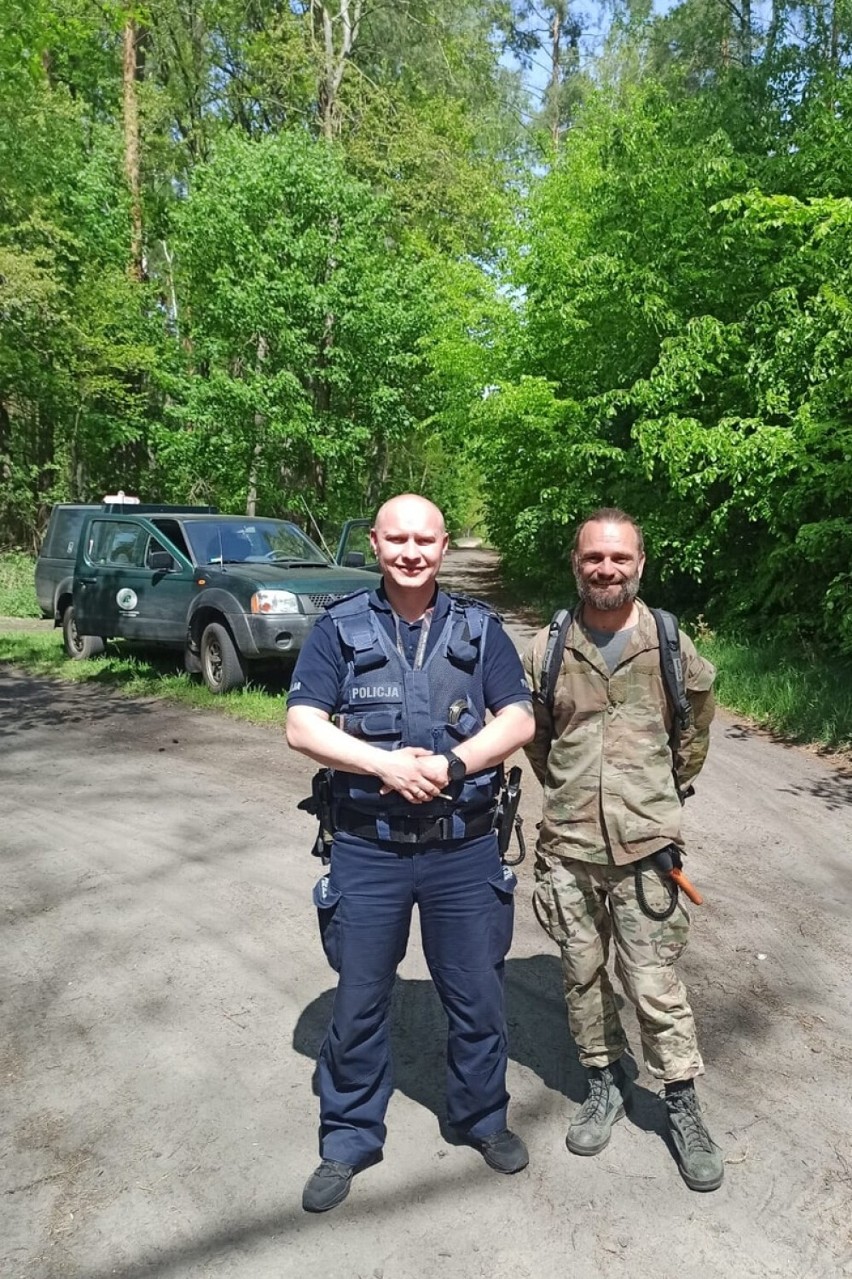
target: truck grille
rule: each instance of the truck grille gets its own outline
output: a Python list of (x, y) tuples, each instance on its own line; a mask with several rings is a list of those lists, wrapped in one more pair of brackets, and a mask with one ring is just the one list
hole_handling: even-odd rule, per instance
[(316, 593), (314, 594), (309, 594), (308, 597), (313, 605), (318, 609), (326, 605), (334, 602), (342, 597), (340, 593)]

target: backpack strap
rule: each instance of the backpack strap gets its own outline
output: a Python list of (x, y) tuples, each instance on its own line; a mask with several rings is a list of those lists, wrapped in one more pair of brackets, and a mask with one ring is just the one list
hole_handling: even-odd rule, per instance
[(656, 624), (659, 642), (661, 670), (667, 696), (680, 733), (690, 726), (692, 718), (692, 709), (686, 693), (680, 642), (679, 630), (677, 618), (672, 614), (662, 609), (650, 609)]
[[(672, 749), (675, 754), (680, 735), (692, 722), (692, 708), (686, 693), (680, 644), (678, 620), (672, 613), (661, 609), (650, 609), (656, 625), (659, 645), (661, 672), (666, 695), (673, 713), (674, 723)], [(555, 612), (551, 620), (543, 658), (537, 698), (552, 713), (557, 675), (567, 639), (567, 634), (573, 619), (573, 610), (563, 608)]]
[(556, 611), (552, 617), (543, 658), (537, 698), (552, 715), (554, 701), (556, 680), (567, 638), (567, 634), (573, 619), (573, 610), (564, 608)]
[(670, 736), (670, 745), (675, 785), (681, 804), (695, 792), (691, 786), (683, 792), (678, 784), (676, 767), (681, 735), (692, 724), (692, 709), (686, 691), (677, 617), (662, 609), (651, 609), (656, 624), (659, 641), (661, 672), (667, 698), (673, 713), (672, 730)]

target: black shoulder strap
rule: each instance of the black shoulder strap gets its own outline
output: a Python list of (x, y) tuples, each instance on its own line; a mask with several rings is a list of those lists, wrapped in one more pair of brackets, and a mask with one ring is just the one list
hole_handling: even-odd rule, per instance
[(556, 680), (567, 638), (567, 633), (573, 619), (573, 610), (564, 608), (556, 611), (552, 617), (543, 658), (537, 698), (547, 709), (552, 714), (554, 700)]
[[(657, 629), (660, 653), (661, 672), (667, 697), (676, 720), (679, 732), (687, 728), (691, 721), (691, 705), (686, 694), (677, 617), (665, 610), (651, 609)], [(560, 609), (554, 614), (550, 624), (542, 665), (538, 695), (538, 699), (552, 712), (557, 675), (573, 614), (571, 609)]]
[(456, 609), (474, 609), (503, 624), (503, 616), (488, 602), (463, 592), (450, 591), (446, 592)]
[(685, 688), (678, 622), (674, 615), (662, 609), (650, 609), (656, 624), (659, 642), (661, 670), (666, 693), (680, 732), (688, 728), (691, 722), (692, 710)]

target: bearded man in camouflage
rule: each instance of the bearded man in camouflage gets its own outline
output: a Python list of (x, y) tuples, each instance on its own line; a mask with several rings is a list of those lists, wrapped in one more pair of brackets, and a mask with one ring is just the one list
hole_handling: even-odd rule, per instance
[(544, 810), (537, 855), (534, 903), (539, 920), (561, 950), (569, 1025), (588, 1078), (588, 1096), (570, 1124), (566, 1144), (575, 1155), (596, 1155), (607, 1145), (614, 1123), (623, 1116), (630, 1083), (623, 1057), (628, 1047), (606, 967), (611, 941), (615, 952), (615, 970), (637, 1013), (646, 1068), (664, 1087), (669, 1129), (683, 1178), (692, 1190), (713, 1191), (723, 1182), (723, 1160), (704, 1123), (693, 1080), (704, 1071), (687, 993), (672, 967), (687, 943), (689, 918), (680, 898), (669, 919), (651, 919), (640, 904), (640, 892), (652, 912), (661, 915), (671, 900), (669, 883), (648, 859), (663, 849), (683, 850), (680, 796), (701, 769), (708, 749), (715, 669), (698, 655), (688, 636), (680, 635), (684, 680), (693, 716), (672, 757), (672, 715), (662, 675), (657, 627), (651, 611), (636, 598), (645, 561), (642, 534), (636, 522), (621, 510), (606, 508), (593, 513), (577, 530), (571, 559), (580, 599), (561, 654), (555, 654), (552, 708), (541, 697), (543, 664), (549, 631), (540, 630), (523, 662), (535, 698), (536, 736), (525, 749), (544, 790)]

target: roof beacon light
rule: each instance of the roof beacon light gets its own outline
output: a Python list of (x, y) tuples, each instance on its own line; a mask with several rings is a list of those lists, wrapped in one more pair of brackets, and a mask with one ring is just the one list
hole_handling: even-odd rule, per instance
[(107, 494), (102, 500), (104, 504), (117, 504), (136, 505), (140, 504), (140, 499), (136, 496), (126, 495), (123, 490), (118, 490), (118, 494)]

